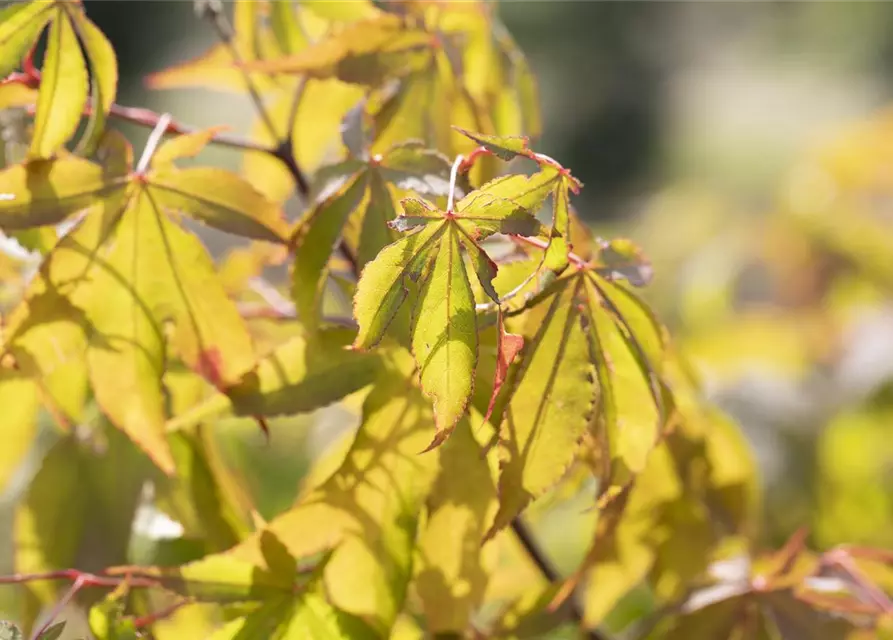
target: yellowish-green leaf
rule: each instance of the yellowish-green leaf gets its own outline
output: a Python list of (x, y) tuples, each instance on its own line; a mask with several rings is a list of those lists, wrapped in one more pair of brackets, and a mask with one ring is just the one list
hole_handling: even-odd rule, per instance
[(208, 129), (202, 130), (187, 134), (177, 136), (162, 143), (152, 156), (151, 165), (153, 169), (167, 168), (178, 159), (192, 158), (198, 155), (211, 142), (215, 135), (224, 129), (224, 127), (215, 127)]
[(568, 257), (572, 241), (570, 237), (570, 211), (568, 187), (565, 181), (561, 180), (556, 186), (553, 195), (553, 207), (552, 230), (548, 245), (543, 260), (546, 268), (556, 273), (561, 273), (568, 265)]
[(408, 294), (407, 278), (417, 282), (427, 262), (427, 252), (443, 231), (443, 227), (436, 225), (429, 226), (402, 238), (382, 250), (374, 260), (366, 265), (361, 275), (354, 301), (354, 313), (359, 325), (359, 330), (353, 346), (363, 349), (370, 348), (379, 342)]
[(473, 132), (462, 129), (458, 127), (454, 127), (458, 132), (474, 141), (501, 159), (506, 161), (510, 161), (516, 157), (526, 155), (530, 151), (529, 146), (529, 139), (525, 136), (500, 136)]
[(353, 0), (348, 3), (334, 3), (327, 0), (302, 0), (301, 6), (328, 20), (347, 22), (356, 21), (375, 17), (380, 12), (370, 0)]
[(423, 31), (407, 28), (397, 16), (382, 14), (375, 18), (354, 23), (292, 56), (252, 62), (245, 65), (249, 70), (273, 73), (305, 74), (310, 77), (324, 79), (336, 77), (345, 82), (375, 86), (388, 77), (403, 75), (430, 55), (431, 37)]
[(123, 180), (111, 179), (105, 176), (100, 166), (79, 158), (69, 157), (58, 160), (45, 160), (39, 159), (10, 167), (0, 172), (0, 228), (14, 230), (54, 224), (94, 204), (98, 198), (123, 187)]
[[(392, 352), (388, 372), (379, 377), (379, 381), (364, 403), (362, 424), (342, 466), (320, 486), (306, 494), (293, 509), (270, 522), (268, 528), (279, 537), (294, 557), (301, 557), (337, 545), (324, 570), (325, 589), (333, 605), (372, 624), (377, 634), (386, 636), (403, 605), (412, 568), (412, 560), (419, 514), (438, 467), (438, 452), (418, 454), (430, 441), (432, 418), (430, 405), (416, 389), (407, 386), (406, 380), (413, 370), (413, 360), (404, 352)], [(259, 558), (258, 540), (253, 538), (233, 551), (234, 555), (255, 560)]]
[(534, 215), (553, 189), (560, 176), (557, 170), (548, 167), (532, 176), (511, 175), (498, 178), (471, 192), (456, 204), (456, 214), (460, 225), (477, 241), (495, 233), (501, 233), (523, 235), (536, 235), (542, 232), (542, 225), (535, 219)]
[(290, 0), (272, 0), (270, 4), (270, 26), (282, 51), (287, 54), (294, 54), (308, 46), (309, 41), (297, 16), (295, 3)]
[(0, 496), (4, 493), (10, 480), (19, 469), (22, 462), (32, 446), (36, 430), (36, 421), (39, 404), (37, 388), (31, 380), (17, 372), (4, 368), (0, 368), (0, 431), (3, 435), (3, 447), (0, 447)]
[(206, 167), (199, 167), (180, 170), (163, 170), (152, 174), (150, 180), (150, 192), (155, 197), (157, 206), (183, 212), (208, 225), (240, 236), (273, 242), (284, 242), (287, 231), (280, 207), (267, 199), (241, 178), (225, 170)]
[(292, 243), (296, 252), (292, 276), (292, 296), (296, 303), (299, 315), (305, 325), (313, 328), (317, 326), (329, 273), (328, 265), (329, 259), (336, 247), (349, 216), (362, 206), (367, 196), (368, 176), (361, 174), (347, 184), (345, 188), (316, 206), (302, 219), (293, 235)]
[(437, 480), (428, 499), (429, 516), (421, 536), (419, 567), (415, 582), (425, 616), (426, 627), (430, 633), (463, 632), (482, 601), (487, 582), (487, 574), (480, 542), (485, 532), (486, 523), (491, 519), (497, 507), (496, 487), (489, 466), (472, 434), (470, 421), (464, 418), (458, 424), (453, 435), (440, 449), (441, 467)]
[(0, 77), (4, 77), (16, 69), (27, 52), (37, 39), (46, 24), (53, 15), (54, 4), (47, 2), (24, 2), (6, 6), (0, 13)]
[[(56, 442), (46, 455), (24, 498), (17, 507), (13, 524), (15, 552), (15, 571), (23, 573), (38, 573), (71, 566), (75, 560), (84, 524), (82, 517), (83, 508), (89, 497), (79, 485), (82, 472), (77, 445), (73, 439), (67, 438)], [(33, 581), (21, 587), (26, 596), (24, 621), (30, 626), (42, 607), (51, 605), (59, 597), (59, 585), (49, 581)]]
[(587, 625), (599, 624), (622, 596), (644, 579), (655, 560), (658, 546), (673, 534), (667, 523), (662, 522), (663, 511), (672, 501), (681, 497), (682, 489), (673, 468), (673, 462), (665, 447), (654, 452), (645, 471), (637, 477), (627, 499), (621, 496), (615, 499), (606, 510), (602, 511), (594, 542), (583, 565), (590, 567), (584, 583), (584, 611)]
[(451, 225), (442, 235), (430, 269), (422, 286), (414, 313), (412, 336), (413, 355), (419, 365), (422, 389), (433, 401), (437, 433), (431, 446), (436, 446), (448, 437), (459, 418), (463, 415), (472, 392), (478, 347), (475, 307), (471, 286), (462, 260), (460, 234), (455, 225)]
[(224, 390), (227, 395), (217, 395), (174, 419), (168, 426), (172, 429), (180, 429), (216, 416), (229, 410), (240, 416), (265, 416), (292, 415), (310, 411), (326, 406), (372, 383), (379, 370), (379, 357), (371, 353), (359, 353), (345, 349), (351, 338), (343, 328), (321, 331), (312, 341), (302, 335), (294, 336), (260, 361), (256, 369), (248, 373), (237, 383)]
[(43, 65), (32, 139), (29, 154), (33, 157), (48, 158), (67, 142), (77, 130), (88, 95), (88, 72), (75, 29), (68, 18), (64, 7), (56, 6), (56, 15), (49, 27), (46, 52)]
[(85, 154), (91, 154), (103, 134), (107, 117), (116, 96), (118, 80), (118, 67), (114, 49), (102, 31), (80, 11), (73, 11), (72, 19), (86, 54), (92, 80), (92, 98), (89, 124), (86, 132), (80, 141), (80, 145)]
[(184, 537), (196, 537), (206, 541), (206, 548), (212, 552), (220, 552), (230, 548), (245, 538), (251, 532), (250, 507), (246, 490), (238, 483), (216, 451), (213, 440), (205, 425), (199, 425), (192, 433), (182, 430), (168, 436), (176, 466), (176, 477), (164, 478), (156, 483), (156, 505), (184, 527)]
[[(100, 247), (96, 260), (98, 264), (90, 285), (103, 303), (90, 305), (86, 312), (93, 327), (87, 354), (91, 381), (97, 401), (109, 418), (124, 431), (167, 473), (173, 473), (174, 464), (164, 432), (164, 398), (161, 381), (165, 365), (165, 344), (161, 326), (151, 312), (150, 300), (157, 299), (158, 293), (155, 289), (159, 280), (157, 252), (164, 250), (163, 245), (152, 243), (150, 239), (159, 241), (154, 211), (145, 203), (122, 217), (114, 233), (114, 241), (104, 245), (99, 216), (89, 216), (81, 226), (62, 241), (75, 252), (80, 247)], [(134, 199), (141, 200), (146, 196), (134, 195)]]
[(499, 485), (501, 504), (488, 537), (506, 525), (534, 499), (541, 495), (559, 480), (574, 458), (580, 441), (586, 431), (597, 390), (593, 368), (590, 362), (586, 335), (582, 326), (578, 305), (582, 287), (581, 279), (576, 277), (559, 281), (545, 300), (530, 312), (527, 335), (532, 335), (522, 354), (523, 360), (512, 383), (512, 396), (506, 408), (499, 434), (501, 466)]

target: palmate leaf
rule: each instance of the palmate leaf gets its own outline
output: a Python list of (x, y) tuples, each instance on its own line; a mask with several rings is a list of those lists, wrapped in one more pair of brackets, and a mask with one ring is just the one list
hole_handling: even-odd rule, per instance
[[(530, 503), (557, 483), (577, 456), (588, 456), (580, 444), (587, 440), (594, 449), (593, 471), (599, 482), (599, 493), (609, 500), (645, 468), (652, 451), (664, 433), (672, 401), (660, 374), (665, 356), (663, 330), (648, 309), (628, 290), (599, 276), (591, 266), (580, 266), (560, 277), (531, 298), (520, 318), (525, 343), (520, 362), (507, 381), (511, 393), (505, 404), (499, 433), (501, 472), (499, 483), (502, 505), (487, 536), (492, 536)], [(535, 273), (541, 257), (520, 263)]]
[(117, 62), (113, 48), (104, 35), (85, 15), (79, 2), (34, 0), (6, 8), (0, 23), (0, 77), (15, 69), (47, 27), (47, 41), (36, 104), (34, 128), (29, 154), (32, 158), (48, 158), (74, 136), (86, 107), (90, 110), (90, 121), (79, 145), (88, 153), (93, 151), (103, 131), (106, 117), (115, 99), (118, 77)]
[(741, 437), (724, 417), (698, 400), (693, 382), (685, 374), (675, 356), (666, 361), (666, 376), (674, 388), (675, 414), (674, 428), (648, 457), (646, 467), (601, 512), (597, 531), (579, 571), (585, 572), (585, 613), (588, 624), (598, 624), (623, 596), (647, 578), (659, 603), (670, 603), (684, 596), (693, 579), (702, 574), (712, 560), (743, 548), (753, 526), (757, 503), (753, 457)]
[[(197, 168), (180, 171), (167, 164), (146, 174), (131, 174), (126, 164), (98, 179), (85, 160), (65, 157), (13, 167), (0, 174), (0, 183), (10, 196), (0, 206), (0, 222), (18, 229), (57, 222), (78, 211), (86, 214), (48, 255), (22, 306), (26, 309), (36, 299), (54, 294), (68, 300), (75, 319), (87, 332), (86, 359), (93, 391), (104, 412), (152, 457), (163, 470), (170, 472), (174, 466), (164, 434), (164, 397), (161, 382), (169, 349), (218, 388), (233, 384), (254, 364), (255, 357), (248, 332), (216, 277), (212, 261), (198, 240), (171, 220), (170, 214), (187, 213), (212, 226), (266, 240), (283, 241), (284, 223), (277, 208), (231, 173)], [(162, 327), (171, 321), (170, 345)], [(29, 315), (23, 311), (18, 316), (22, 324), (30, 322)], [(83, 175), (92, 176), (92, 182), (82, 180)], [(221, 193), (232, 199), (220, 200)]]
[[(266, 528), (278, 537), (294, 557), (302, 557), (334, 547), (331, 558), (325, 566), (323, 580), (329, 601), (335, 607), (363, 619), (373, 627), (378, 637), (386, 636), (403, 606), (412, 572), (412, 562), (420, 513), (438, 468), (437, 451), (419, 457), (419, 452), (430, 439), (431, 409), (421, 394), (406, 382), (414, 367), (412, 358), (403, 350), (388, 350), (386, 370), (365, 400), (362, 424), (340, 465), (317, 486), (309, 488), (294, 508), (271, 521)], [(262, 557), (259, 533), (230, 552), (235, 557), (258, 563)]]
[(409, 189), (419, 193), (445, 196), (449, 188), (449, 163), (445, 158), (415, 142), (409, 142), (394, 147), (385, 154), (367, 161), (351, 160), (328, 168), (320, 175), (326, 179), (318, 204), (305, 214), (294, 231), (292, 241), (296, 254), (292, 274), (292, 292), (300, 315), (305, 324), (313, 329), (317, 323), (329, 274), (328, 263), (331, 255), (343, 235), (359, 270), (382, 249), (396, 238), (388, 226), (394, 216), (396, 192)]
[[(492, 281), (496, 274), (496, 267), (477, 242), (497, 232), (533, 235), (541, 232), (541, 225), (531, 214), (548, 194), (549, 185), (557, 180), (557, 172), (542, 171), (532, 177), (516, 176), (495, 180), (460, 200), (453, 211), (443, 213), (427, 201), (411, 198), (402, 200), (404, 212), (391, 223), (397, 230), (413, 232), (384, 249), (362, 272), (354, 301), (354, 310), (359, 326), (354, 348), (369, 349), (380, 341), (409, 294), (409, 284), (420, 282), (410, 324), (410, 344), (418, 365), (423, 392), (433, 399), (437, 432), (430, 446), (442, 443), (465, 410), (472, 392), (478, 349), (477, 321), (474, 296), (463, 253), (484, 290), (495, 299)], [(507, 199), (510, 193), (518, 193), (515, 199)]]
[[(539, 120), (535, 105), (536, 92), (522, 55), (502, 30), (495, 39), (491, 30), (497, 23), (485, 2), (440, 4), (437, 12), (428, 11), (424, 3), (402, 7), (412, 15), (412, 20), (390, 13), (376, 12), (333, 32), (291, 55), (247, 61), (244, 67), (252, 72), (296, 75), (316, 81), (335, 79), (368, 87), (370, 92), (367, 107), (374, 121), (375, 139), (372, 151), (381, 152), (406, 139), (421, 138), (427, 145), (452, 154), (470, 150), (470, 142), (451, 135), (450, 122), (492, 133), (524, 132), (538, 134)], [(492, 71), (482, 85), (475, 77), (474, 90), (465, 85), (466, 68), (471, 76)], [(516, 94), (523, 83), (525, 99), (512, 107), (505, 98)]]

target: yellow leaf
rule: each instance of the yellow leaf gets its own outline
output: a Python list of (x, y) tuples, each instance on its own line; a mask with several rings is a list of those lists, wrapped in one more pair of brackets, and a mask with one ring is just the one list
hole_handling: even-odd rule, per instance
[(37, 390), (33, 382), (26, 377), (14, 371), (0, 367), (0, 432), (3, 438), (3, 447), (0, 447), (0, 496), (4, 493), (10, 480), (18, 470), (24, 458), (31, 449), (36, 430), (36, 421), (39, 404)]
[(197, 167), (179, 170), (165, 169), (152, 173), (149, 179), (150, 192), (156, 199), (156, 206), (184, 212), (208, 225), (233, 234), (271, 242), (284, 242), (288, 230), (280, 207), (267, 199), (249, 184), (226, 170), (207, 167)]
[[(406, 379), (413, 369), (412, 359), (404, 352), (393, 352), (389, 371), (383, 375), (364, 403), (363, 420), (353, 445), (341, 467), (319, 487), (305, 496), (295, 508), (271, 521), (267, 528), (279, 537), (292, 555), (300, 557), (337, 545), (324, 571), (324, 583), (332, 605), (360, 617), (374, 626), (379, 634), (386, 635), (402, 607), (410, 577), (418, 517), (437, 469), (437, 451), (418, 455), (430, 439), (431, 407), (418, 390), (407, 386)], [(234, 550), (234, 555), (259, 560), (256, 536)]]
[(499, 484), (501, 504), (493, 524), (487, 535), (491, 537), (500, 529), (505, 526), (533, 500), (541, 495), (558, 481), (574, 459), (581, 439), (586, 431), (597, 390), (593, 368), (590, 362), (586, 336), (582, 326), (577, 299), (581, 295), (582, 279), (575, 277), (558, 282), (549, 296), (530, 313), (526, 335), (532, 335), (522, 354), (522, 362), (511, 385), (513, 395), (507, 405), (499, 433), (501, 468)]
[(419, 568), (415, 580), (416, 589), (421, 599), (427, 630), (432, 633), (452, 632), (461, 633), (467, 628), (471, 616), (482, 602), (487, 580), (480, 541), (498, 504), (495, 485), (489, 466), (472, 434), (469, 419), (462, 419), (451, 437), (440, 449), (441, 469), (428, 501), (429, 515), (419, 543)]
[(88, 95), (88, 73), (77, 35), (64, 7), (58, 6), (55, 17), (50, 25), (43, 65), (32, 139), (29, 155), (33, 157), (48, 158), (67, 142), (77, 130)]

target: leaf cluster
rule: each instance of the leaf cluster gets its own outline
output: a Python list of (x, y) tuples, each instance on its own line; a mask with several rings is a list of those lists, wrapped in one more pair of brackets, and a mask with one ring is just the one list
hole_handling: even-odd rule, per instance
[[(806, 637), (828, 616), (852, 639), (881, 627), (890, 612), (887, 581), (862, 575), (851, 550), (813, 557), (798, 547), (781, 552), (781, 568), (739, 576), (705, 604), (699, 589), (729, 558), (763, 561), (750, 546), (759, 499), (751, 457), (734, 425), (707, 404), (668, 332), (636, 290), (651, 281), (651, 264), (633, 241), (593, 237), (570, 202), (583, 186), (566, 167), (530, 146), (539, 129), (536, 87), (529, 67), (489, 3), (236, 1), (231, 25), (218, 2), (197, 2), (198, 14), (220, 34), (220, 42), (197, 58), (153, 74), (148, 83), (158, 89), (201, 86), (250, 96), (258, 112), (249, 140), (227, 137), (219, 129), (191, 130), (159, 114), (116, 104), (115, 52), (75, 0), (32, 0), (11, 5), (0, 15), (0, 104), (28, 115), (27, 152), (0, 171), (0, 231), (39, 257), (32, 274), (13, 258), (0, 274), (19, 291), (2, 310), (0, 392), (0, 482), (7, 487), (44, 426), (51, 441), (14, 509), (15, 583), (23, 583), (23, 624), (45, 639), (62, 630), (39, 614), (52, 603), (80, 597), (95, 638), (173, 637), (256, 638), (543, 637), (568, 622), (595, 638), (623, 599), (646, 592), (666, 614), (642, 637)], [(358, 419), (315, 460), (292, 507), (266, 520), (217, 445), (227, 416), (250, 418), (274, 444), (282, 434), (276, 418), (310, 414), (336, 403)], [(537, 507), (583, 499), (595, 520), (579, 527), (589, 549), (571, 576), (558, 576), (530, 533)], [(201, 164), (199, 155), (211, 143), (237, 149), (245, 156), (239, 173)], [(109, 118), (120, 118), (153, 128), (139, 160)], [(202, 238), (212, 228), (242, 243), (217, 261)], [(813, 587), (831, 565), (849, 570), (831, 598)], [(48, 44), (38, 71), (33, 51), (44, 30)], [(151, 535), (134, 525), (147, 512), (157, 525)], [(97, 530), (115, 542), (94, 549)], [(81, 597), (86, 587), (105, 590), (101, 598)], [(879, 576), (889, 559), (870, 557)], [(43, 578), (70, 580), (67, 591)]]

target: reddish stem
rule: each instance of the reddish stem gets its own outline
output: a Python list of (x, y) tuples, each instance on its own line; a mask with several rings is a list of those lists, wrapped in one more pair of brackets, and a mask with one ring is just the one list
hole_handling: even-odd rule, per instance
[(34, 82), (35, 86), (39, 84), (41, 79), (41, 72), (35, 67), (33, 59), (37, 44), (36, 40), (23, 60), (23, 70), (26, 76), (28, 76), (30, 80)]
[(137, 629), (147, 627), (158, 621), (166, 618), (170, 616), (182, 607), (192, 602), (188, 599), (183, 599), (175, 602), (169, 606), (144, 616), (132, 618), (132, 622)]

